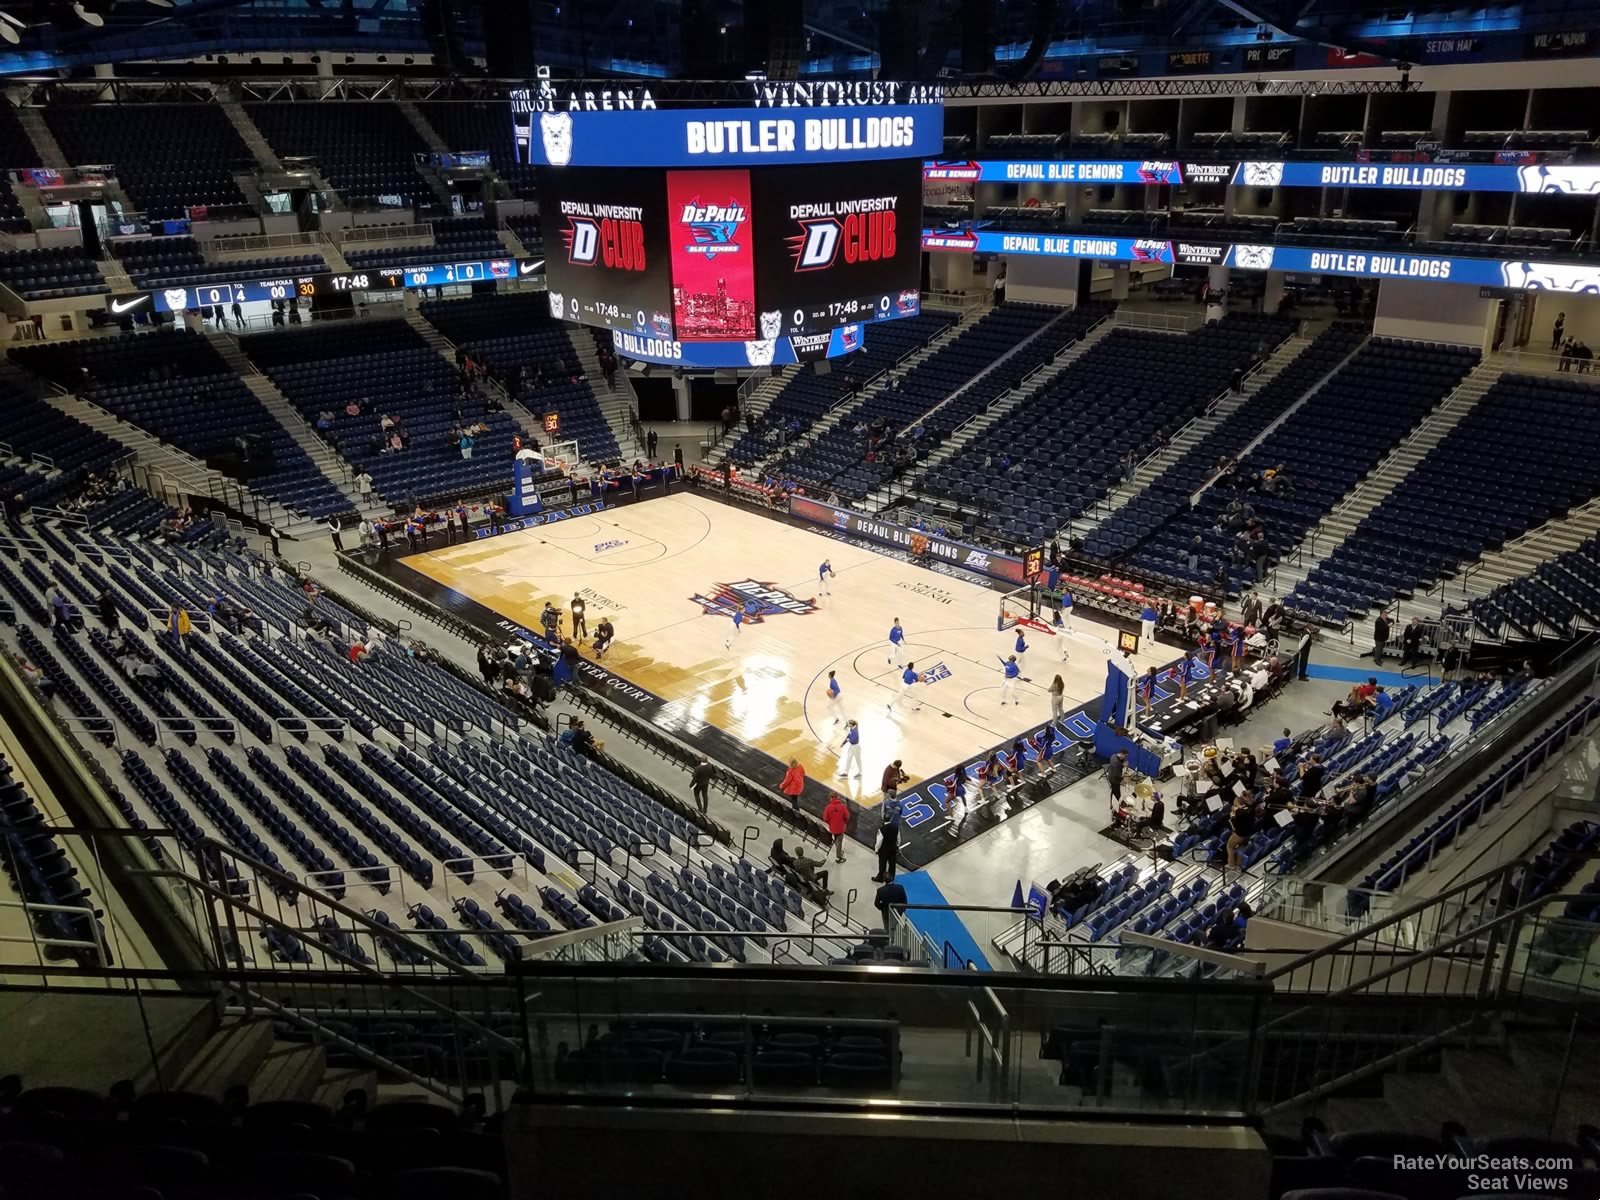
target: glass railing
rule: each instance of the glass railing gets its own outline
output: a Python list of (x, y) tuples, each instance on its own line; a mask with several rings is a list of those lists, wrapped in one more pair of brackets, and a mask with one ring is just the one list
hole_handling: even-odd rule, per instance
[(975, 972), (926, 972), (887, 965), (852, 968), (749, 967), (738, 971), (650, 965), (624, 970), (536, 963), (517, 968), (529, 1033), (526, 1055), (536, 1091), (592, 1096), (668, 1093), (674, 1097), (819, 1102), (847, 1097), (879, 1103), (1077, 1109), (1086, 1107), (1199, 1114), (1243, 1112), (1247, 1104), (1254, 1030), (1270, 993), (1258, 983), (1216, 982), (1203, 987), (1158, 980), (1033, 980)]

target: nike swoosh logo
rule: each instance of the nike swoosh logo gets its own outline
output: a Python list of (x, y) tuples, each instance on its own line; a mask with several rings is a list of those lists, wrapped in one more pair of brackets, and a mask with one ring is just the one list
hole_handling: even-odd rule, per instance
[(525, 275), (537, 272), (544, 264), (543, 259), (536, 262), (518, 264), (520, 273)]
[(149, 296), (143, 296), (125, 302), (112, 300), (111, 309), (114, 314), (122, 314), (148, 302)]

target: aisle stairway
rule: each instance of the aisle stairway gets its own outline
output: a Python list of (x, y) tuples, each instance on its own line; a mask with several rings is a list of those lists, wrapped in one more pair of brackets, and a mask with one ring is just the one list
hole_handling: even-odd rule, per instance
[(282, 172), (284, 168), (280, 159), (242, 105), (236, 99), (219, 94), (217, 101), (244, 143), (250, 150), (259, 168), (266, 171)]
[(1229, 416), (1247, 403), (1273, 380), (1311, 344), (1312, 338), (1298, 333), (1275, 349), (1262, 366), (1246, 379), (1240, 392), (1230, 392), (1209, 411), (1184, 425), (1165, 446), (1139, 464), (1131, 481), (1121, 484), (1111, 492), (1097, 509), (1090, 523), (1078, 530), (1086, 537), (1138, 495)]
[(880, 488), (868, 497), (865, 506), (870, 511), (882, 511), (915, 489), (919, 481), (981, 436), (1006, 415), (1094, 347), (1115, 327), (1114, 321), (1106, 320), (1099, 324), (1032, 376), (1020, 387), (1003, 394), (982, 413), (958, 429), (944, 445), (907, 476), (890, 487)]
[(573, 325), (566, 330), (590, 387), (602, 412), (611, 428), (619, 447), (626, 449), (631, 446), (637, 447), (633, 434), (633, 419), (638, 410), (638, 401), (626, 369), (619, 363), (614, 386), (608, 386), (599, 364), (598, 349), (590, 327)]
[[(537, 416), (518, 401), (513, 400), (494, 378), (486, 378), (481, 386), (497, 395), (505, 412), (511, 415), (523, 435), (542, 441), (545, 436)], [(456, 345), (424, 318), (420, 311), (407, 305), (404, 319), (432, 349), (455, 366)]]
[(322, 474), (350, 500), (351, 506), (367, 518), (385, 514), (389, 509), (376, 503), (361, 507), (353, 485), (354, 471), (314, 431), (303, 416), (266, 375), (260, 373), (245, 354), (234, 335), (213, 333), (212, 338), (221, 357), (274, 418), (307, 454)]
[(64, 171), (70, 169), (72, 165), (59, 143), (43, 118), (41, 108), (29, 105), (19, 105), (14, 110), (20, 124), (39, 154), (41, 163), (46, 167)]
[(1287, 595), (1314, 567), (1330, 556), (1410, 471), (1477, 405), (1504, 370), (1500, 363), (1483, 362), (1474, 367), (1445, 398), (1344, 500), (1313, 527), (1295, 550), (1284, 556), (1276, 568), (1273, 589), (1277, 595)]

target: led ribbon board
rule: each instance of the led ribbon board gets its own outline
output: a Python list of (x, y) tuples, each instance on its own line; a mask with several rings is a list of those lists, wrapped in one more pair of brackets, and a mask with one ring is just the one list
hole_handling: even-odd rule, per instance
[(619, 356), (639, 361), (690, 369), (718, 369), (792, 365), (799, 362), (838, 357), (862, 349), (863, 339), (860, 325), (847, 325), (824, 333), (742, 341), (684, 341), (613, 330), (613, 345)]
[(1404, 190), (1454, 190), (1573, 195), (1600, 195), (1600, 165), (1547, 163), (1520, 165), (1452, 163), (1249, 161), (1230, 163), (1166, 160), (984, 161), (935, 160), (924, 163), (924, 180), (1002, 183), (1074, 183), (1163, 185), (1210, 184), (1256, 187), (1323, 187)]
[(1223, 244), (1075, 235), (1018, 234), (992, 231), (956, 232), (924, 229), (922, 247), (930, 251), (1065, 257), (1129, 263), (1174, 263), (1180, 265), (1221, 265), (1246, 270), (1335, 275), (1365, 278), (1391, 278), (1570, 293), (1600, 294), (1600, 264), (1430, 255), (1395, 251), (1364, 251), (1239, 243)]

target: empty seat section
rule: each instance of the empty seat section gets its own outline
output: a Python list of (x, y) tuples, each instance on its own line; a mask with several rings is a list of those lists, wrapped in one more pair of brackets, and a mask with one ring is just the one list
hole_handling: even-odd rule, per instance
[(1410, 594), (1533, 527), (1564, 516), (1600, 491), (1600, 388), (1567, 378), (1503, 376), (1328, 557), (1316, 566), (1285, 601), (1289, 608), (1362, 610)]
[(560, 441), (577, 441), (580, 458), (593, 462), (613, 462), (621, 456), (619, 444), (591, 389), (569, 335), (569, 326), (551, 318), (546, 293), (528, 292), (501, 296), (481, 295), (459, 300), (429, 301), (422, 306), (422, 315), (458, 346), (485, 364), (495, 378), (537, 417), (553, 412), (560, 416)]
[(217, 458), (232, 465), (241, 451), (238, 438), (249, 439), (250, 487), (294, 510), (318, 517), (350, 511), (351, 503), (318, 468), (302, 448), (257, 399), (202, 335), (168, 328), (160, 332), (14, 348), (12, 360), (201, 459)]
[[(377, 493), (390, 504), (404, 507), (484, 494), (510, 484), (514, 422), (504, 411), (490, 411), (480, 389), (461, 390), (456, 370), (402, 320), (375, 321), (265, 334), (241, 340), (244, 350), (310, 422), (324, 411), (333, 413), (329, 441), (346, 460), (371, 474)], [(387, 449), (381, 423), (385, 415), (398, 418), (407, 444), (400, 450)], [(457, 430), (482, 423), (488, 429), (476, 435), (471, 459), (462, 457)], [(360, 407), (359, 417), (345, 414), (351, 401)]]
[(397, 105), (385, 102), (361, 103), (305, 103), (246, 105), (247, 112), (278, 155), (305, 156), (314, 159), (321, 175), (350, 200), (403, 208), (432, 199), (432, 193), (416, 167), (414, 156), (429, 149)]
[(215, 104), (95, 104), (56, 104), (44, 109), (45, 120), (71, 162), (78, 164), (115, 164), (117, 179), (134, 203), (152, 220), (184, 218), (194, 208), (248, 210), (248, 202), (232, 173), (254, 169), (253, 156), (221, 107)]

